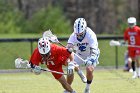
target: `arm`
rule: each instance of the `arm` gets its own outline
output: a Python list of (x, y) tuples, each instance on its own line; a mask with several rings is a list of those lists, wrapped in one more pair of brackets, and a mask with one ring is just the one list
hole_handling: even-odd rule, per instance
[(41, 72), (41, 67), (39, 65), (40, 60), (41, 62), (41, 57), (38, 51), (38, 49), (35, 49), (32, 55), (31, 54), (30, 63), (29, 61), (31, 68), (32, 72), (33, 72), (37, 75), (39, 75)]

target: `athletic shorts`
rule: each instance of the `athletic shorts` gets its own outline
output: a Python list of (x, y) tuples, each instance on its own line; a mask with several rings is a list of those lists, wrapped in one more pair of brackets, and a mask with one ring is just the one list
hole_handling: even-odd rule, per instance
[[(51, 70), (63, 73), (64, 72), (62, 66), (64, 65), (65, 67), (66, 63), (67, 62), (63, 61), (62, 62), (56, 65), (52, 66), (47, 65), (47, 67)], [(58, 80), (60, 77), (61, 79), (62, 74), (53, 73), (51, 74), (55, 77), (54, 78)]]
[[(50, 68), (48, 69), (55, 71), (64, 73), (63, 72), (62, 65), (57, 65), (59, 66), (55, 66), (54, 68)], [(52, 73), (52, 75), (53, 75), (55, 79), (57, 79), (61, 78), (62, 74)]]
[(140, 48), (137, 48), (135, 52), (135, 56), (140, 56)]
[(134, 49), (129, 49), (128, 52), (129, 57), (134, 58), (135, 56), (135, 52), (137, 51), (133, 48)]

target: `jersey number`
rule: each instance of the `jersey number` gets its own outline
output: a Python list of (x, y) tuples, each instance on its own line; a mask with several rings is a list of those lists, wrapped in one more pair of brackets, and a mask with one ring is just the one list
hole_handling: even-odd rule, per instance
[(130, 43), (131, 45), (135, 45), (135, 37), (134, 36), (130, 36)]

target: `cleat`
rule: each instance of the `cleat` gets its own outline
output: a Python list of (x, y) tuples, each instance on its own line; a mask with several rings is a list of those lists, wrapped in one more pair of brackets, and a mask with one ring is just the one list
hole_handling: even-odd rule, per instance
[(133, 75), (132, 78), (133, 79), (137, 78), (137, 75)]
[(65, 90), (64, 91), (63, 93), (71, 93)]
[(134, 72), (132, 78), (133, 79), (137, 78), (137, 74), (138, 73)]
[(64, 91), (63, 93), (77, 93), (75, 91), (69, 92), (65, 90)]
[(77, 72), (81, 79), (83, 83), (86, 83), (87, 81), (87, 79), (83, 72), (80, 70)]

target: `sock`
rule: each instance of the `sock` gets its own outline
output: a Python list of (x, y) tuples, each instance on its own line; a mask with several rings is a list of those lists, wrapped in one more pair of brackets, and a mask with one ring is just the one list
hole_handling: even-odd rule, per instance
[(138, 67), (138, 75), (140, 78), (140, 67)]
[(132, 61), (131, 65), (132, 63), (132, 67), (133, 71), (136, 71), (135, 65), (135, 61)]
[(89, 89), (92, 82), (92, 79), (91, 81), (87, 80), (86, 88)]

